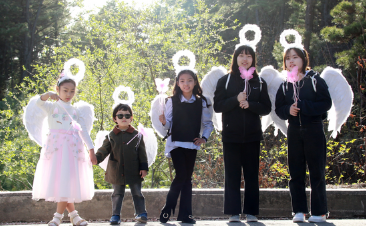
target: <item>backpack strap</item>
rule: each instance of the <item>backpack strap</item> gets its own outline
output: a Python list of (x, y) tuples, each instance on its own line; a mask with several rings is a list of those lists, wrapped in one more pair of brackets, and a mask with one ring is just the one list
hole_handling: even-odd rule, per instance
[(260, 88), (260, 93), (262, 89), (262, 84), (263, 82), (261, 77), (257, 77), (259, 78)]
[(229, 74), (227, 80), (225, 87), (225, 90), (227, 90), (228, 85), (231, 75), (232, 74)]

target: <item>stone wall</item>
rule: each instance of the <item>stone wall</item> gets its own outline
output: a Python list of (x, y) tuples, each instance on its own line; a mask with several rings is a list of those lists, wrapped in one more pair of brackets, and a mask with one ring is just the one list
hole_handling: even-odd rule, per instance
[[(0, 192), (0, 223), (9, 222), (39, 222), (41, 221), (46, 222), (50, 220), (56, 210), (56, 204), (42, 200), (38, 201), (32, 200), (31, 191), (23, 191), (19, 192)], [(366, 217), (366, 211), (365, 207), (366, 201), (366, 189), (332, 189), (327, 190), (328, 202), (328, 207), (331, 218), (345, 218)], [(264, 217), (274, 218), (283, 217), (291, 217), (291, 199), (288, 189), (260, 189), (260, 213), (259, 218)], [(223, 189), (193, 189), (193, 213), (195, 217), (226, 217), (223, 213)], [(108, 220), (111, 215), (111, 197), (112, 190), (97, 190), (92, 200), (76, 204), (76, 208), (82, 217), (88, 220)], [(146, 208), (148, 212), (148, 217), (159, 217), (160, 211), (164, 204), (168, 189), (142, 189), (146, 200)], [(122, 210), (122, 218), (134, 218), (134, 209), (131, 194), (127, 188)], [(307, 189), (308, 198), (311, 192)], [(177, 216), (178, 204), (175, 216)]]

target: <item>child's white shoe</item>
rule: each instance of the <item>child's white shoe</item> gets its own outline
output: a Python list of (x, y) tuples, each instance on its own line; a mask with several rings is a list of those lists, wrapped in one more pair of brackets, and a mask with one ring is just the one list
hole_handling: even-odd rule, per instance
[(247, 222), (258, 222), (258, 219), (253, 215), (247, 214), (246, 217)]
[(309, 217), (308, 221), (312, 223), (315, 223), (326, 222), (326, 215), (322, 215), (318, 216), (313, 216)]
[(296, 213), (293, 218), (293, 222), (305, 222), (305, 214), (300, 212), (301, 213)]
[(70, 222), (71, 222), (73, 226), (84, 226), (88, 225), (88, 222), (83, 219), (79, 216), (77, 211), (75, 210), (68, 214), (68, 215), (70, 218)]
[(54, 216), (53, 219), (47, 224), (50, 226), (58, 226), (62, 223), (62, 219), (64, 216), (64, 214), (60, 214), (56, 212), (55, 214), (54, 212)]
[(240, 222), (240, 216), (238, 215), (233, 215), (229, 218), (229, 222)]

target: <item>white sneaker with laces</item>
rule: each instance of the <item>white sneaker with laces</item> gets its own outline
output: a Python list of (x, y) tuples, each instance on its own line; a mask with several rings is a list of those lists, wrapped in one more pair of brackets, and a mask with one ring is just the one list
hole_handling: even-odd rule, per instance
[(229, 222), (240, 222), (240, 218), (239, 215), (233, 215), (229, 218)]
[(305, 222), (305, 214), (300, 212), (301, 213), (296, 213), (293, 218), (293, 222)]
[(326, 222), (326, 215), (322, 215), (320, 216), (310, 216), (308, 220), (309, 222), (313, 223)]
[(253, 215), (247, 214), (246, 217), (247, 222), (258, 222), (258, 219)]

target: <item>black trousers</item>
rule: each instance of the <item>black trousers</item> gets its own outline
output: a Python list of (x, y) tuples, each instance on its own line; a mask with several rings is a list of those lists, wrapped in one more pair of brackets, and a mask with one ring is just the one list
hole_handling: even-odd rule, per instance
[(308, 166), (310, 176), (311, 194), (311, 215), (322, 215), (328, 213), (327, 204), (325, 174), (326, 154), (326, 141), (322, 123), (313, 124), (304, 126), (299, 126), (289, 125), (288, 132), (288, 160), (289, 170), (291, 178), (289, 184), (292, 201), (293, 212), (296, 213), (301, 212), (308, 213), (308, 210), (305, 186), (306, 168), (306, 163)]
[(244, 200), (244, 207), (243, 214), (259, 215), (259, 186), (258, 179), (259, 163), (260, 141), (254, 141), (256, 142), (242, 143), (230, 143), (224, 142), (223, 147), (225, 171), (225, 181), (224, 204), (224, 214), (237, 215), (242, 213), (240, 187), (242, 171), (243, 169), (245, 183)]
[(170, 152), (175, 170), (176, 174), (174, 179), (170, 187), (167, 197), (166, 202), (165, 209), (172, 209), (174, 214), (177, 201), (180, 194), (180, 198), (179, 213), (177, 219), (179, 221), (186, 220), (192, 213), (192, 180), (191, 178), (193, 173), (197, 151), (193, 149), (177, 148)]

